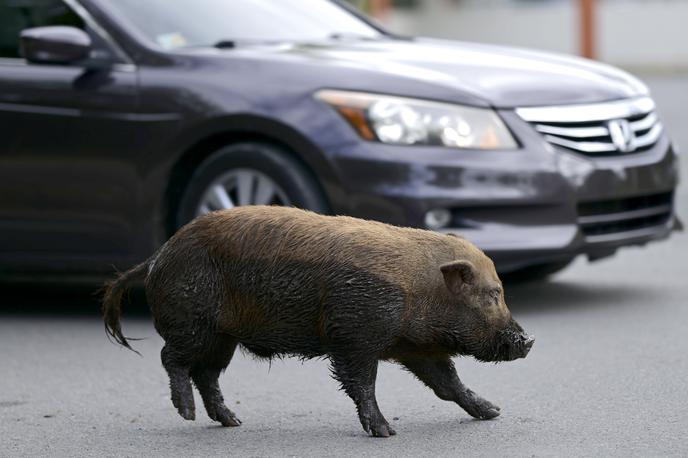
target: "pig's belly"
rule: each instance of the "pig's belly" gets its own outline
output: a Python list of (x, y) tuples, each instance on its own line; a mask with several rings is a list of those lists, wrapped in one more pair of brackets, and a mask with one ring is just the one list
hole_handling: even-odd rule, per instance
[(256, 356), (263, 358), (271, 358), (277, 356), (296, 356), (306, 358), (314, 358), (322, 356), (328, 353), (326, 346), (322, 344), (318, 338), (310, 338), (303, 336), (292, 337), (288, 339), (276, 338), (273, 336), (265, 336), (265, 337), (249, 339), (240, 341), (241, 346)]
[[(281, 307), (264, 307), (254, 303), (253, 306), (259, 309), (259, 313), (255, 316), (233, 321), (221, 331), (237, 337), (240, 343), (249, 351), (260, 357), (271, 357), (277, 355), (301, 355), (307, 357), (316, 357), (327, 353), (327, 341), (319, 325), (319, 314), (310, 307), (304, 307), (305, 303), (298, 304), (298, 307), (289, 307), (289, 304), (285, 304)], [(308, 312), (314, 313), (304, 313), (306, 308)]]
[(244, 347), (258, 356), (269, 357), (278, 354), (301, 355), (307, 357), (314, 357), (329, 353), (331, 341), (337, 340), (334, 329), (352, 328), (346, 334), (355, 336), (360, 327), (389, 329), (388, 320), (398, 322), (399, 318), (395, 313), (402, 309), (403, 295), (398, 286), (386, 283), (374, 275), (352, 267), (339, 264), (330, 260), (319, 264), (311, 264), (295, 261), (273, 262), (269, 264), (256, 260), (245, 261), (237, 260), (231, 266), (225, 277), (225, 297), (220, 320), (220, 332), (235, 336)]
[(277, 355), (300, 355), (306, 357), (316, 357), (327, 353), (327, 339), (325, 335), (322, 297), (312, 285), (303, 285), (299, 288), (285, 288), (267, 284), (249, 288), (237, 289), (223, 309), (220, 319), (219, 331), (236, 337), (242, 346), (259, 357), (271, 357)]

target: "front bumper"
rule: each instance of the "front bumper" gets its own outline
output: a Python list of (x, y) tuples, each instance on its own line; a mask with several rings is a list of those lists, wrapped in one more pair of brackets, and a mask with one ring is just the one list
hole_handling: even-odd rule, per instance
[[(591, 260), (597, 260), (614, 254), (618, 248), (625, 246), (644, 245), (649, 242), (667, 238), (675, 228), (680, 224), (673, 210), (673, 192), (666, 192), (647, 196), (591, 202), (591, 206), (599, 203), (620, 204), (637, 200), (647, 200), (660, 199), (671, 204), (663, 204), (651, 207), (640, 206), (633, 210), (583, 216), (579, 215), (576, 222), (568, 224), (547, 225), (524, 225), (488, 223), (479, 228), (457, 230), (448, 228), (447, 232), (459, 233), (479, 246), (494, 260), (500, 272), (512, 271), (529, 265), (568, 260), (583, 253)], [(589, 223), (584, 221), (598, 218), (603, 221), (597, 223)], [(579, 204), (579, 210), (589, 204)]]
[(338, 146), (328, 145), (328, 158), (339, 182), (330, 196), (334, 211), (403, 226), (423, 227), (426, 211), (440, 208), (452, 210), (452, 224), (442, 231), (460, 234), (472, 241), (492, 257), (501, 273), (530, 265), (568, 259), (584, 253), (594, 260), (612, 254), (621, 246), (642, 244), (668, 237), (677, 223), (673, 202), (673, 192), (678, 183), (677, 155), (665, 133), (652, 148), (633, 154), (603, 157), (584, 156), (552, 145), (512, 111), (499, 112), (522, 144), (521, 149), (509, 151), (459, 151), (442, 148), (393, 146), (357, 141)]

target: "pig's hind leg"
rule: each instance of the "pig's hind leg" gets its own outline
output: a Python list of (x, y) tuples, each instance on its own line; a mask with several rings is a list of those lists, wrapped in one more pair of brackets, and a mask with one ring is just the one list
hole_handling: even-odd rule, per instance
[(375, 437), (388, 437), (396, 434), (380, 411), (376, 400), (375, 389), (378, 361), (370, 358), (365, 352), (358, 352), (354, 355), (331, 354), (332, 369), (333, 375), (341, 384), (343, 389), (355, 403), (361, 424), (364, 430)]
[(486, 420), (499, 416), (500, 408), (476, 394), (462, 383), (457, 374), (453, 363), (448, 357), (437, 360), (413, 359), (399, 361), (413, 374), (435, 392), (440, 399), (455, 402), (474, 418)]
[(224, 400), (219, 384), (219, 375), (229, 365), (237, 345), (237, 339), (224, 334), (217, 334), (209, 350), (199, 363), (195, 364), (190, 373), (194, 383), (202, 397), (204, 405), (209, 417), (227, 427), (238, 426), (242, 423), (231, 410), (225, 405)]
[(171, 397), (173, 404), (177, 409), (180, 415), (187, 420), (195, 420), (195, 407), (190, 377), (190, 367), (187, 358), (184, 357), (184, 351), (176, 351), (174, 346), (167, 342), (161, 352), (161, 357), (162, 363), (168, 374), (170, 382)]

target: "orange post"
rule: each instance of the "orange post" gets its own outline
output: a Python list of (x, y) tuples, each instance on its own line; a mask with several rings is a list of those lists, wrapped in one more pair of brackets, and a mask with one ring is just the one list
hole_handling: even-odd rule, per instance
[(580, 18), (580, 24), (581, 54), (584, 57), (595, 59), (597, 55), (596, 48), (596, 10), (597, 4), (596, 0), (579, 0)]
[(370, 0), (369, 3), (370, 14), (374, 17), (379, 20), (383, 20), (390, 9), (392, 5), (391, 0)]

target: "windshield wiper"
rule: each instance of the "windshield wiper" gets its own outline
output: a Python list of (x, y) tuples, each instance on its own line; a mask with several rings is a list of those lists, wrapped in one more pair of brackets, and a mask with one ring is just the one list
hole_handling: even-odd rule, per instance
[(220, 49), (232, 49), (236, 47), (236, 41), (232, 40), (222, 39), (213, 44), (213, 47)]
[[(336, 32), (328, 35), (326, 39), (340, 41), (374, 41), (379, 39), (379, 37), (373, 37), (359, 34), (342, 32)], [(253, 42), (249, 41), (247, 42), (228, 39), (221, 39), (213, 44), (212, 47), (219, 49), (232, 49), (237, 48), (240, 44), (273, 43), (279, 43), (282, 41), (257, 41)]]
[(379, 39), (379, 37), (368, 36), (354, 33), (342, 32), (336, 32), (330, 33), (327, 37), (328, 39), (340, 41), (348, 40), (351, 41), (374, 41)]

